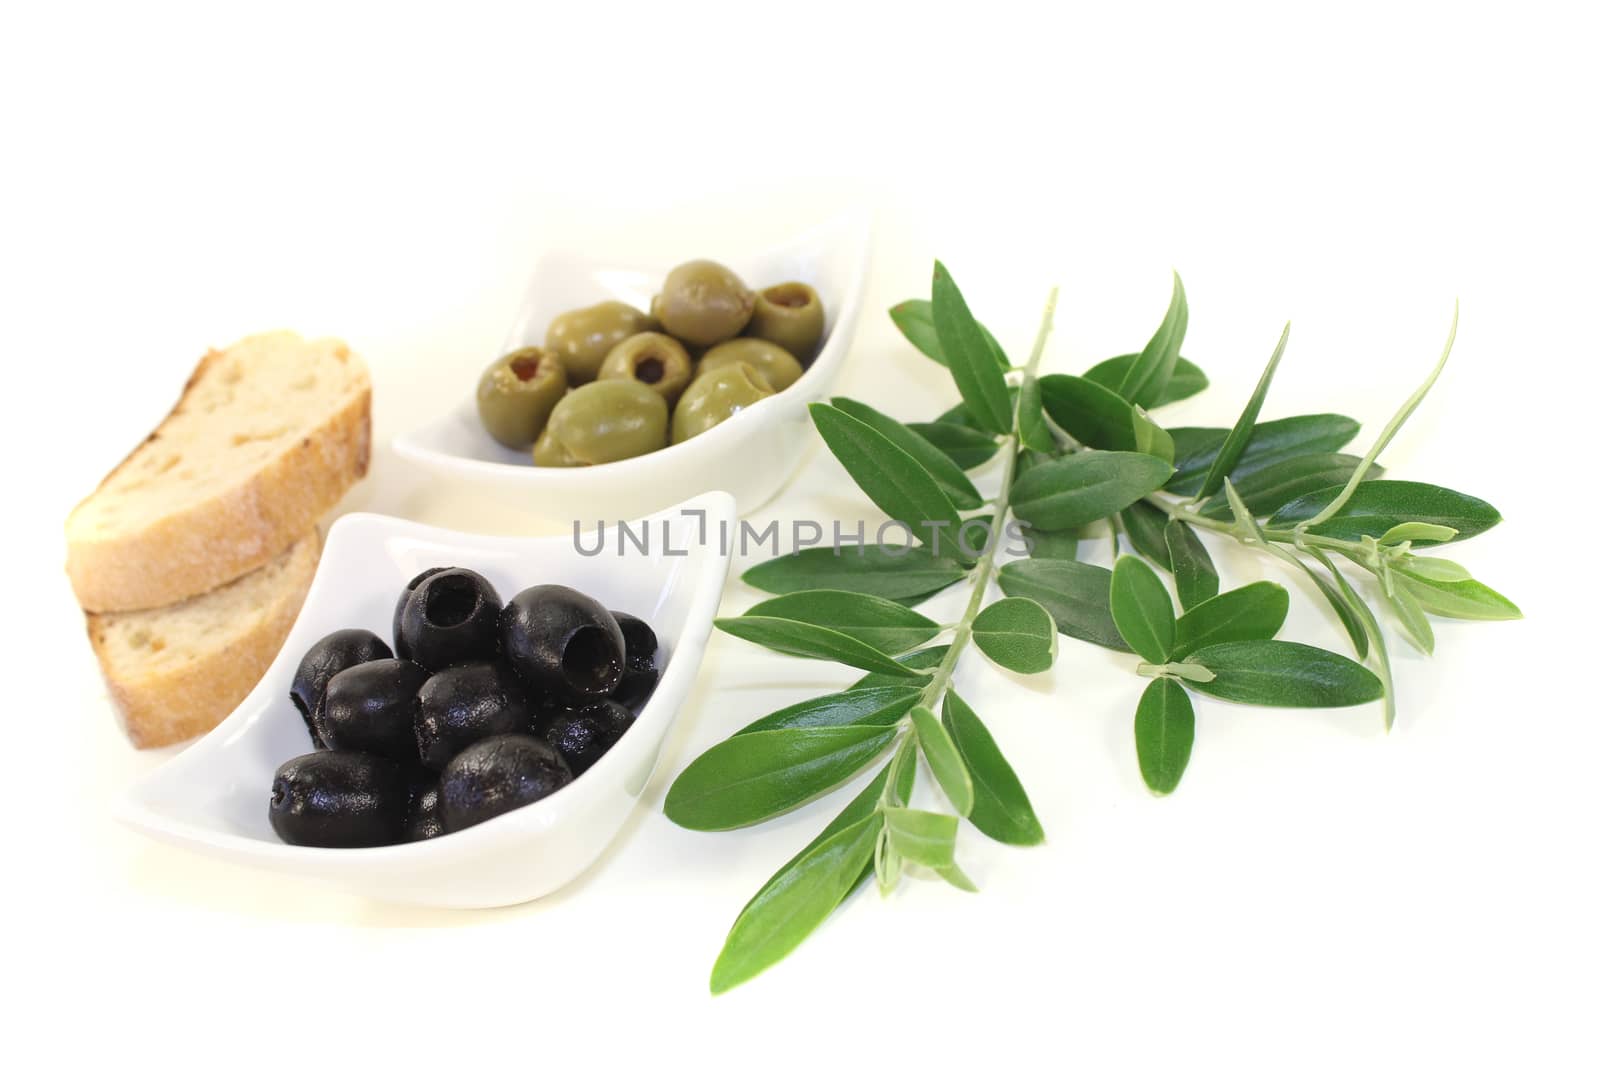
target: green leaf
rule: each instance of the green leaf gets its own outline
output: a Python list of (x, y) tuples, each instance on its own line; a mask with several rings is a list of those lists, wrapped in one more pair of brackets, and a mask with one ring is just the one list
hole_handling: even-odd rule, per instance
[(1248, 640), (1209, 646), (1187, 656), (1187, 662), (1198, 663), (1214, 672), (1215, 680), (1205, 683), (1190, 681), (1190, 686), (1219, 699), (1255, 705), (1294, 707), (1333, 707), (1354, 705), (1376, 700), (1383, 696), (1383, 685), (1373, 673), (1352, 660), (1323, 649), (1296, 643), (1272, 640)]
[(1449, 583), (1467, 581), (1473, 577), (1466, 567), (1451, 560), (1435, 557), (1410, 556), (1394, 564), (1398, 570), (1411, 576)]
[(1210, 496), (1220, 490), (1224, 478), (1232, 474), (1254, 431), (1257, 418), (1288, 340), (1290, 329), (1287, 323), (1249, 401), (1222, 445), (1209, 469), (1199, 492), (1200, 497)]
[(849, 636), (889, 656), (896, 655), (926, 643), (941, 631), (940, 624), (891, 600), (867, 594), (835, 590), (815, 590), (786, 594), (760, 603), (749, 609), (744, 617), (773, 617), (807, 623)]
[(1182, 685), (1170, 678), (1155, 678), (1146, 688), (1138, 704), (1134, 722), (1135, 742), (1141, 774), (1148, 788), (1157, 795), (1169, 795), (1178, 785), (1190, 759), (1195, 732), (1195, 717), (1191, 701)]
[(947, 365), (962, 397), (979, 427), (998, 433), (1009, 433), (1012, 428), (1012, 410), (1003, 370), (996, 359), (997, 345), (993, 344), (973, 317), (957, 285), (943, 264), (936, 261), (932, 280), (932, 318)]
[(1139, 500), (1121, 513), (1122, 524), (1134, 549), (1151, 562), (1165, 570), (1172, 571), (1172, 561), (1166, 538), (1167, 516), (1159, 509), (1144, 500)]
[[(892, 320), (903, 335), (922, 353), (941, 365), (948, 366), (948, 361), (940, 344), (933, 320), (932, 305), (928, 300), (912, 299), (893, 306), (889, 313)], [(988, 342), (993, 355), (1003, 370), (1010, 368), (1002, 350), (987, 329), (979, 325)]]
[(1430, 614), (1443, 617), (1483, 621), (1513, 620), (1523, 617), (1519, 608), (1507, 598), (1477, 580), (1441, 581), (1401, 570), (1394, 573), (1396, 587), (1409, 593), (1423, 610)]
[(1136, 654), (1152, 664), (1162, 664), (1170, 659), (1174, 642), (1175, 619), (1171, 600), (1161, 579), (1150, 567), (1137, 557), (1122, 556), (1113, 568), (1110, 592), (1110, 608), (1119, 633)]
[(1424, 653), (1432, 655), (1435, 645), (1435, 639), (1432, 627), (1419, 603), (1400, 581), (1396, 581), (1391, 593), (1386, 594), (1386, 598), (1410, 640)]
[(963, 816), (970, 815), (974, 801), (973, 784), (968, 770), (948, 732), (928, 708), (919, 704), (912, 709), (911, 714), (919, 746), (935, 779), (956, 811)]
[[(1232, 473), (1236, 481), (1292, 456), (1337, 452), (1359, 433), (1360, 423), (1345, 416), (1334, 414), (1312, 414), (1258, 422)], [(1226, 429), (1184, 427), (1169, 431), (1175, 443), (1175, 475), (1166, 487), (1169, 492), (1190, 496), (1198, 491), (1229, 434)]]
[(1380, 681), (1383, 687), (1385, 725), (1386, 731), (1392, 729), (1397, 714), (1397, 703), (1390, 659), (1384, 634), (1369, 606), (1327, 554), (1318, 549), (1308, 550), (1329, 572), (1337, 586), (1337, 591), (1347, 605), (1346, 611), (1354, 617), (1362, 635), (1359, 645), (1361, 657), (1366, 658), (1369, 645), (1376, 656)]
[(1030, 378), (1023, 385), (1019, 394), (1017, 414), (1019, 440), (1023, 446), (1041, 453), (1054, 453), (1058, 447), (1056, 441), (1045, 421), (1041, 400), (1041, 393), (1037, 379)]
[[(909, 681), (901, 674), (869, 672), (850, 687), (850, 691), (891, 686), (914, 686), (921, 689), (931, 680), (931, 675), (923, 674)], [(950, 646), (946, 644), (924, 648), (896, 657), (897, 664), (901, 667), (920, 671), (935, 668), (939, 665)]]
[(1171, 562), (1180, 603), (1188, 611), (1216, 597), (1220, 588), (1220, 581), (1214, 564), (1203, 542), (1188, 524), (1172, 518), (1165, 526), (1164, 536)]
[(1170, 475), (1171, 465), (1155, 457), (1134, 452), (1107, 451), (1078, 453), (1037, 466), (1018, 477), (1012, 488), (1011, 505), (1016, 517), (1047, 531), (1077, 527), (1114, 514), (1159, 488)]
[(893, 726), (901, 720), (920, 696), (921, 688), (902, 685), (890, 685), (877, 687), (853, 689), (829, 694), (790, 705), (752, 722), (740, 730), (736, 735), (783, 729), (840, 726)]
[(884, 823), (881, 815), (873, 814), (842, 827), (805, 849), (758, 892), (745, 907), (734, 924), (713, 967), (710, 983), (711, 992), (716, 995), (743, 983), (788, 955), (825, 920), (857, 883), (863, 866), (871, 862), (872, 850)]
[(1181, 659), (1212, 645), (1272, 639), (1286, 622), (1290, 604), (1289, 593), (1283, 586), (1267, 581), (1259, 581), (1223, 593), (1191, 608), (1175, 621), (1173, 659)]
[[(1197, 394), (1207, 388), (1209, 382), (1203, 371), (1195, 364), (1180, 356), (1166, 387), (1154, 402), (1146, 406), (1151, 409), (1170, 404)], [(1140, 353), (1112, 357), (1097, 364), (1085, 372), (1083, 377), (1113, 391), (1117, 390)]]
[(1035, 601), (1022, 597), (1008, 596), (989, 605), (978, 614), (972, 624), (972, 639), (988, 658), (1004, 668), (1026, 674), (1040, 673), (1049, 669), (1054, 660), (1056, 645), (1056, 632), (1053, 620), (1045, 608)]
[(1160, 326), (1142, 351), (1130, 365), (1116, 391), (1124, 398), (1147, 409), (1157, 404), (1173, 375), (1187, 328), (1188, 309), (1185, 291), (1179, 275), (1174, 270), (1172, 294), (1167, 312)]
[(1030, 557), (1038, 559), (1075, 560), (1079, 541), (1076, 530), (1048, 531), (1029, 529), (1027, 535)]
[(754, 616), (721, 617), (715, 621), (716, 628), (740, 638), (789, 655), (833, 661), (875, 672), (913, 676), (916, 672), (904, 667), (884, 653), (854, 637), (813, 624), (789, 619)]
[(817, 589), (845, 589), (901, 601), (924, 597), (945, 588), (967, 575), (956, 554), (936, 555), (923, 546), (889, 547), (867, 544), (859, 547), (824, 547), (808, 548), (755, 565), (744, 572), (743, 581), (766, 592), (780, 594)]
[[(1286, 504), (1310, 493), (1325, 490), (1336, 491), (1344, 486), (1360, 462), (1359, 457), (1341, 453), (1322, 453), (1293, 457), (1234, 479), (1235, 487), (1254, 515), (1270, 515)], [(1229, 506), (1223, 497), (1213, 496), (1200, 510), (1201, 516), (1214, 517), (1229, 514)], [(1366, 470), (1366, 476), (1376, 478), (1384, 472), (1375, 464)]]
[(672, 821), (688, 829), (710, 831), (734, 829), (769, 819), (806, 803), (839, 785), (873, 760), (897, 735), (892, 727), (844, 726), (775, 730), (737, 734), (705, 751), (676, 778), (666, 797), (665, 812)]
[(1453, 540), (1460, 531), (1453, 528), (1425, 522), (1405, 522), (1394, 526), (1378, 539), (1378, 544), (1385, 547), (1412, 541), (1422, 542), (1426, 544), (1442, 544)]
[[(1402, 523), (1424, 523), (1456, 529), (1456, 540), (1464, 540), (1488, 530), (1502, 520), (1499, 512), (1486, 501), (1446, 488), (1425, 483), (1391, 480), (1364, 482), (1357, 487), (1337, 513), (1313, 525), (1316, 532), (1323, 536), (1358, 542), (1364, 536), (1378, 538)], [(1327, 489), (1298, 498), (1280, 508), (1268, 522), (1272, 527), (1292, 527), (1316, 517), (1339, 495), (1339, 489)]]
[(1059, 428), (1083, 445), (1099, 450), (1145, 452), (1170, 461), (1174, 448), (1171, 436), (1152, 421), (1149, 416), (1110, 389), (1081, 377), (1056, 374), (1038, 378), (1042, 406)]
[(930, 442), (903, 424), (867, 405), (847, 398), (835, 397), (832, 402), (833, 406), (876, 430), (907, 454), (929, 473), (957, 510), (971, 510), (980, 506), (983, 499), (956, 463)]
[(825, 443), (868, 497), (891, 518), (907, 524), (917, 539), (926, 542), (932, 529), (955, 530), (960, 524), (959, 514), (936, 480), (909, 454), (872, 427), (830, 405), (818, 402), (808, 405), (814, 422)]
[(970, 774), (974, 799), (969, 819), (976, 828), (992, 839), (1008, 844), (1021, 846), (1041, 844), (1044, 839), (1043, 830), (1020, 781), (982, 721), (964, 700), (951, 690), (945, 696), (942, 721)]
[(1028, 597), (1038, 602), (1050, 613), (1060, 633), (1118, 651), (1130, 651), (1115, 627), (1110, 608), (1111, 572), (1104, 568), (1076, 561), (1047, 559), (1028, 559), (1010, 563), (999, 569), (998, 584), (1007, 595)]
[(981, 465), (994, 456), (999, 446), (993, 435), (981, 430), (953, 423), (937, 422), (907, 423), (909, 428), (934, 445), (962, 470), (968, 470)]
[(960, 820), (953, 815), (903, 808), (890, 808), (885, 811), (886, 826), (892, 845), (904, 858), (928, 868), (936, 870), (953, 864), (955, 843)]

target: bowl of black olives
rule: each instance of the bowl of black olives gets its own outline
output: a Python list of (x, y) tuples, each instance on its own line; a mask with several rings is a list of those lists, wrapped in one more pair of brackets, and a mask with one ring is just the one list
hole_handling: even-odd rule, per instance
[(726, 574), (727, 559), (697, 537), (702, 517), (716, 523), (734, 518), (732, 498), (713, 492), (641, 521), (656, 552), (638, 551), (635, 539), (596, 552), (593, 538), (513, 538), (468, 535), (377, 515), (349, 515), (334, 523), (304, 607), (282, 651), (248, 699), (222, 724), (134, 789), (120, 813), (126, 822), (158, 837), (255, 865), (318, 877), (373, 898), (448, 907), (489, 907), (535, 899), (570, 881), (606, 849), (650, 780), (668, 730), (693, 684)]
[(829, 397), (850, 345), (865, 279), (871, 231), (866, 213), (841, 215), (777, 247), (703, 249), (713, 256), (636, 260), (554, 248), (539, 258), (521, 310), (500, 351), (462, 362), (465, 398), (454, 410), (395, 439), (398, 454), (457, 483), (539, 500), (541, 514), (559, 521), (632, 518), (713, 488), (729, 491), (742, 515), (766, 503), (793, 473), (811, 436), (807, 404)]

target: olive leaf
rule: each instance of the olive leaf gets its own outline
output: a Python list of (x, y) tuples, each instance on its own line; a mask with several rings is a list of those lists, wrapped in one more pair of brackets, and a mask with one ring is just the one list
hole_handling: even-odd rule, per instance
[(973, 803), (968, 818), (977, 829), (994, 840), (1013, 845), (1034, 845), (1044, 842), (1043, 830), (1020, 781), (982, 721), (961, 697), (952, 690), (945, 695), (942, 722), (969, 772), (973, 788)]
[(892, 600), (867, 594), (836, 590), (815, 590), (787, 594), (761, 602), (748, 610), (746, 616), (781, 618), (815, 625), (853, 638), (889, 656), (910, 650), (929, 641), (942, 630), (938, 623)]
[(1035, 559), (1046, 560), (1072, 560), (1076, 558), (1079, 541), (1078, 530), (1072, 529), (1057, 531), (1047, 531), (1029, 528), (1026, 532), (1025, 538), (1027, 545), (1028, 555)]
[(1435, 647), (1435, 637), (1432, 626), (1415, 596), (1397, 581), (1387, 594), (1386, 598), (1407, 635), (1422, 652), (1431, 655)]
[(1192, 704), (1182, 685), (1170, 678), (1155, 678), (1147, 686), (1137, 706), (1134, 723), (1136, 749), (1141, 774), (1148, 788), (1157, 795), (1169, 795), (1178, 785), (1190, 759), (1194, 739), (1195, 719)]
[(1099, 450), (1145, 452), (1169, 461), (1173, 458), (1175, 446), (1170, 434), (1156, 424), (1142, 409), (1131, 404), (1116, 392), (1086, 378), (1057, 374), (1038, 378), (1042, 407), (1053, 422), (1080, 444)]
[(961, 524), (958, 512), (936, 480), (913, 457), (874, 428), (828, 404), (817, 402), (808, 405), (815, 425), (827, 445), (864, 493), (891, 518), (906, 524), (916, 539), (926, 542), (934, 529), (954, 530)]
[(1051, 616), (1039, 603), (1024, 597), (1008, 596), (989, 605), (976, 616), (972, 625), (973, 640), (992, 661), (1007, 669), (1026, 674), (1040, 673), (1049, 669), (1054, 660), (1056, 648), (1056, 629)]
[(1019, 438), (1024, 446), (1037, 452), (1050, 453), (1056, 451), (1056, 441), (1046, 422), (1042, 406), (1040, 388), (1037, 379), (1028, 379), (1018, 393), (1017, 422)]
[[(931, 676), (926, 673), (912, 679), (897, 673), (868, 672), (850, 687), (850, 691), (863, 689), (899, 686), (923, 686), (931, 680)], [(951, 646), (947, 645), (929, 646), (894, 658), (899, 668), (909, 668), (915, 671), (926, 671), (937, 667)]]
[[(1336, 452), (1350, 442), (1360, 430), (1357, 420), (1339, 414), (1314, 414), (1257, 422), (1230, 475), (1237, 481), (1259, 470), (1295, 456)], [(1166, 487), (1169, 492), (1181, 495), (1197, 494), (1229, 434), (1228, 429), (1183, 427), (1170, 430), (1175, 449), (1175, 474)]]
[(773, 650), (797, 657), (829, 660), (875, 672), (913, 676), (916, 672), (903, 666), (879, 650), (852, 636), (811, 623), (782, 618), (747, 615), (736, 617), (725, 617), (715, 620), (716, 627), (732, 635)]
[(962, 470), (969, 470), (985, 463), (999, 451), (999, 445), (993, 435), (981, 430), (953, 423), (936, 421), (909, 423), (907, 426), (941, 451)]
[(1026, 597), (1039, 603), (1050, 614), (1061, 634), (1120, 651), (1130, 651), (1117, 629), (1110, 610), (1111, 572), (1104, 568), (1076, 561), (1049, 559), (1028, 559), (1010, 563), (999, 569), (998, 582), (1003, 592), (1010, 596)]
[(1173, 659), (1182, 659), (1207, 646), (1243, 641), (1271, 639), (1276, 636), (1286, 620), (1290, 603), (1289, 593), (1282, 585), (1261, 580), (1223, 593), (1186, 610), (1175, 622), (1172, 655)]
[(954, 809), (962, 816), (969, 816), (975, 800), (972, 779), (958, 750), (946, 729), (927, 707), (918, 704), (910, 711), (919, 747), (935, 779)]
[[(1271, 515), (1281, 507), (1303, 496), (1325, 490), (1337, 490), (1343, 487), (1360, 463), (1359, 457), (1341, 453), (1318, 453), (1287, 458), (1234, 479), (1235, 489), (1254, 515)], [(1215, 517), (1228, 514), (1230, 509), (1226, 499), (1214, 496), (1199, 509), (1203, 517)], [(1366, 477), (1375, 478), (1384, 474), (1382, 467), (1372, 464), (1364, 472)]]
[(1172, 560), (1166, 537), (1167, 515), (1147, 501), (1139, 500), (1120, 513), (1122, 526), (1135, 550), (1151, 562), (1168, 571), (1172, 571)]
[(1169, 661), (1174, 643), (1175, 619), (1171, 600), (1159, 576), (1144, 561), (1132, 556), (1122, 556), (1113, 568), (1110, 590), (1110, 609), (1118, 631), (1132, 650), (1153, 665)]
[(1443, 581), (1400, 569), (1393, 575), (1397, 590), (1405, 590), (1426, 613), (1443, 617), (1483, 621), (1511, 620), (1521, 618), (1523, 613), (1510, 600), (1477, 580)]
[(944, 265), (936, 261), (932, 281), (932, 318), (948, 369), (978, 426), (996, 433), (1009, 433), (1013, 427), (1012, 407), (1002, 367), (995, 359), (997, 348), (973, 317), (957, 285)]
[(925, 438), (901, 423), (865, 404), (840, 397), (832, 400), (833, 406), (876, 430), (909, 455), (931, 476), (958, 510), (971, 510), (980, 506), (983, 498), (954, 461)]
[(1326, 553), (1318, 549), (1312, 549), (1308, 552), (1328, 570), (1347, 609), (1357, 621), (1362, 633), (1361, 654), (1365, 660), (1368, 648), (1374, 653), (1383, 690), (1385, 725), (1386, 731), (1392, 729), (1397, 715), (1397, 702), (1390, 658), (1385, 637), (1372, 610)]
[(953, 864), (955, 842), (960, 820), (951, 815), (905, 808), (890, 808), (885, 813), (886, 827), (896, 850), (907, 859), (931, 869), (938, 869)]
[[(1286, 503), (1273, 514), (1267, 525), (1277, 528), (1306, 525), (1322, 536), (1358, 542), (1362, 537), (1380, 538), (1399, 525), (1421, 523), (1455, 530), (1453, 542), (1477, 536), (1501, 522), (1501, 514), (1486, 501), (1440, 486), (1410, 481), (1386, 480), (1365, 482), (1349, 492), (1339, 510), (1325, 518), (1317, 518), (1343, 493), (1341, 489), (1322, 489)], [(1432, 540), (1424, 533), (1410, 539), (1418, 543)]]
[(766, 592), (780, 594), (819, 589), (850, 590), (899, 601), (923, 598), (948, 586), (967, 575), (956, 555), (937, 555), (925, 547), (912, 545), (899, 547), (869, 544), (855, 547), (811, 547), (755, 565), (744, 572), (743, 581)]
[(1232, 474), (1254, 431), (1257, 418), (1279, 363), (1285, 350), (1291, 327), (1287, 323), (1253, 393), (1232, 429), (1224, 440), (1208, 470), (1198, 494), (1201, 498), (1211, 496), (1222, 487), (1223, 479)]
[(1220, 588), (1220, 581), (1214, 564), (1202, 541), (1188, 525), (1175, 519), (1168, 522), (1163, 533), (1180, 602), (1187, 611), (1216, 597)]
[[(890, 317), (902, 334), (922, 353), (941, 365), (948, 366), (948, 360), (940, 343), (934, 323), (932, 305), (929, 300), (914, 299), (904, 301), (890, 308)], [(985, 336), (992, 353), (1002, 370), (1009, 369), (1009, 361), (1005, 359), (1002, 349), (987, 329), (980, 323), (979, 328)]]
[(1011, 505), (1018, 518), (1047, 531), (1077, 527), (1116, 513), (1160, 487), (1171, 473), (1170, 465), (1158, 458), (1135, 452), (1080, 452), (1036, 466), (1019, 476), (1012, 487)]
[(1186, 333), (1188, 318), (1188, 305), (1181, 277), (1174, 270), (1172, 294), (1167, 312), (1160, 326), (1142, 351), (1132, 362), (1117, 389), (1119, 394), (1133, 403), (1148, 409), (1156, 405), (1167, 387), (1179, 359), (1179, 351)]
[(1190, 686), (1218, 699), (1249, 704), (1290, 707), (1335, 707), (1359, 704), (1379, 699), (1383, 694), (1383, 685), (1373, 673), (1352, 660), (1317, 647), (1276, 640), (1247, 640), (1211, 645), (1190, 654), (1184, 662), (1197, 663), (1213, 672), (1215, 676), (1210, 682), (1187, 681)]
[(760, 822), (800, 806), (844, 782), (880, 754), (896, 737), (894, 728), (857, 725), (771, 730), (735, 735), (707, 750), (678, 775), (665, 800), (665, 815), (682, 827), (698, 830), (727, 830)]
[[(1144, 405), (1150, 409), (1168, 405), (1197, 394), (1209, 386), (1209, 381), (1201, 368), (1179, 355), (1166, 386), (1152, 403)], [(1083, 377), (1112, 391), (1116, 391), (1141, 353), (1133, 353), (1107, 358), (1084, 372)]]
[(855, 688), (810, 699), (780, 709), (750, 723), (741, 729), (738, 735), (773, 730), (833, 726), (892, 726), (902, 720), (921, 694), (921, 688), (901, 685)]

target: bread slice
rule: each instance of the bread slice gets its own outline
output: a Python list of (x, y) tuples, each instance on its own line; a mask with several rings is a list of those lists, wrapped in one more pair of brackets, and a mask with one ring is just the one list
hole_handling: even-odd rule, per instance
[(320, 536), (314, 532), (262, 568), (207, 594), (166, 607), (134, 612), (87, 615), (88, 632), (128, 736), (138, 749), (173, 744), (205, 733), (228, 715), (250, 692), (276, 657), (304, 601), (320, 555)]
[(67, 572), (81, 607), (90, 612), (141, 610), (171, 604), (205, 593), (268, 563), (309, 532), (367, 470), (370, 454), (371, 381), (362, 360), (338, 340), (307, 341), (285, 330), (256, 336), (202, 358), (171, 415), (69, 515)]

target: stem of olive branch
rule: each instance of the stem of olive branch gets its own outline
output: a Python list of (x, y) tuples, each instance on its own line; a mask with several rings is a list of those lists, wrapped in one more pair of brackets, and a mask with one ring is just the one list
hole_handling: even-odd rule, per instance
[[(962, 617), (953, 627), (950, 645), (923, 690), (922, 705), (936, 712), (942, 701), (960, 657), (971, 637), (973, 623), (980, 611), (995, 570), (995, 562), (1003, 537), (1020, 447), (1020, 392), (1013, 406), (1012, 432), (1002, 439), (1003, 463), (987, 544), (971, 575), (972, 591)], [(1024, 388), (1035, 379), (1054, 320), (1059, 290), (1057, 286), (1050, 291), (1029, 359), (1023, 370), (1020, 384)], [(915, 742), (915, 730), (906, 730), (899, 743), (901, 751)], [(884, 800), (893, 795), (894, 777), (892, 773), (885, 784)]]

